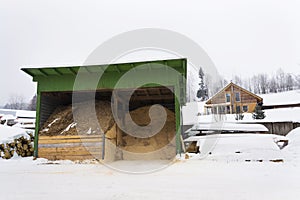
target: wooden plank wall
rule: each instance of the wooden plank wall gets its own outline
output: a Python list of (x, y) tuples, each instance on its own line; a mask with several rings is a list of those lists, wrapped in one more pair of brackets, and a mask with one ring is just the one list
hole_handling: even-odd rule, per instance
[(84, 160), (98, 158), (96, 159), (101, 159), (102, 155), (102, 135), (76, 135), (74, 136), (68, 135), (64, 136), (39, 136), (38, 155), (39, 157), (44, 158), (51, 160)]

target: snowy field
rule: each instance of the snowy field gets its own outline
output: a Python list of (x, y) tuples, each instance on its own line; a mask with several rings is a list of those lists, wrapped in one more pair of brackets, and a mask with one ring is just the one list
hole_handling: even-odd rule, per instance
[[(1, 180), (0, 199), (29, 199), (33, 200), (38, 199), (139, 199), (242, 199), (264, 199), (279, 200), (299, 199), (300, 193), (300, 127), (289, 133), (285, 139), (289, 139), (289, 145), (281, 150), (275, 143), (277, 135), (258, 135), (250, 134), (245, 136), (241, 134), (218, 137), (211, 154), (204, 158), (195, 154), (189, 154), (190, 158), (186, 160), (184, 155), (173, 162), (170, 166), (152, 173), (133, 174), (119, 172), (100, 164), (76, 164), (69, 161), (52, 162), (42, 159), (33, 161), (32, 158), (23, 158), (15, 157), (10, 160), (0, 159), (0, 174)], [(128, 167), (132, 169), (151, 165), (160, 164), (164, 161), (120, 161), (113, 164), (117, 166)], [(283, 159), (283, 162), (271, 162), (272, 159)]]

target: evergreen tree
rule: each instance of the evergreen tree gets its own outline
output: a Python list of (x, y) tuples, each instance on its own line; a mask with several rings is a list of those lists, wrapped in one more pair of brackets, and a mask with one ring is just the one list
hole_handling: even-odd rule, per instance
[(252, 115), (253, 119), (264, 119), (266, 117), (263, 110), (262, 109), (262, 103), (257, 103), (257, 106), (256, 104), (255, 109)]
[(199, 86), (200, 86), (198, 91), (197, 92), (197, 97), (201, 100), (199, 101), (204, 101), (208, 99), (208, 89), (204, 82), (204, 76), (205, 76), (203, 71), (201, 67), (200, 66), (199, 73), (199, 77), (200, 81)]

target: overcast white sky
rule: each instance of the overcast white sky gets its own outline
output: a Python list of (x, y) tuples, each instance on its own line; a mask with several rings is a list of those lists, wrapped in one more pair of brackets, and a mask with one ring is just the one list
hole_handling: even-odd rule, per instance
[(82, 64), (90, 53), (103, 42), (115, 35), (138, 28), (163, 28), (179, 32), (194, 40), (207, 52), (215, 64), (220, 74), (230, 79), (232, 75), (248, 76), (254, 73), (265, 72), (272, 73), (280, 67), (287, 72), (300, 73), (300, 0), (288, 0), (284, 1), (270, 0), (266, 1), (262, 0), (210, 0), (204, 1), (198, 0), (192, 1), (160, 0), (142, 1), (138, 0), (102, 1), (90, 1), (86, 0), (78, 1), (53, 0), (49, 1), (31, 0), (21, 1), (9, 0), (0, 0), (0, 64), (1, 68), (0, 79), (0, 105), (5, 104), (11, 94), (23, 94), (27, 101), (34, 95), (36, 88), (30, 77), (22, 72), (19, 68), (29, 66), (47, 66), (78, 65)]

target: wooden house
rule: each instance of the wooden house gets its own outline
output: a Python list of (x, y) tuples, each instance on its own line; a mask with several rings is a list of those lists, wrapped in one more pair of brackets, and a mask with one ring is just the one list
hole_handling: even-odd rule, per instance
[(204, 106), (205, 108), (205, 113), (208, 114), (224, 114), (245, 113), (252, 113), (254, 110), (257, 103), (263, 103), (263, 99), (260, 97), (241, 87), (231, 82), (207, 101)]

